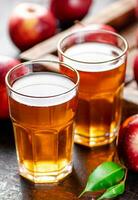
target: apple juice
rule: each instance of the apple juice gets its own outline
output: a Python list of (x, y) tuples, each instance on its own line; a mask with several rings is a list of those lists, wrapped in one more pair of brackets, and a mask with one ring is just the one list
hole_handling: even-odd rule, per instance
[[(78, 70), (80, 76), (79, 99), (78, 108), (75, 126), (75, 142), (89, 146), (98, 146), (110, 143), (115, 139), (119, 127), (121, 115), (121, 106), (122, 92), (124, 84), (126, 60), (123, 56), (113, 62), (113, 58), (114, 59), (122, 53), (122, 50), (116, 46), (111, 44), (102, 43), (94, 42), (84, 42), (86, 43), (77, 44), (70, 46), (64, 50), (64, 55), (62, 55), (61, 60)], [(107, 60), (112, 61), (107, 63)]]
[[(13, 84), (12, 88), (18, 92), (16, 93), (12, 93), (9, 99), (10, 111), (10, 115), (13, 122), (16, 144), (17, 154), (19, 165), (20, 174), (25, 177), (37, 183), (50, 182), (57, 181), (62, 178), (72, 170), (72, 157), (73, 135), (72, 131), (73, 127), (73, 121), (76, 109), (76, 91), (72, 90), (70, 93), (66, 93), (70, 88), (74, 87), (75, 84), (69, 79), (66, 76), (54, 73), (44, 72), (46, 73), (41, 72), (41, 73), (30, 74), (19, 79)], [(19, 93), (24, 94), (19, 96)], [(65, 93), (62, 95), (60, 94)]]

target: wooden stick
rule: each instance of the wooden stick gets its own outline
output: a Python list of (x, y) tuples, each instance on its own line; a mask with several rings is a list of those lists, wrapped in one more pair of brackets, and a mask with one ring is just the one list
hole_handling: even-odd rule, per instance
[[(96, 15), (94, 16), (90, 16), (82, 20), (82, 23), (86, 25), (88, 25), (94, 23), (101, 23), (110, 24), (114, 26), (116, 28), (120, 28), (125, 25), (129, 23), (131, 22), (129, 21), (135, 21), (134, 8), (135, 10), (136, 5), (136, 1), (134, 0), (120, 0), (112, 4)], [(47, 54), (51, 53), (56, 52), (57, 46), (58, 41), (63, 37), (71, 32), (75, 29), (79, 27), (80, 27), (79, 23), (78, 25), (75, 25), (68, 29), (52, 37), (51, 38), (40, 43), (28, 50), (20, 54), (20, 58), (24, 60), (38, 59), (41, 58)]]
[(101, 12), (95, 16), (93, 18), (92, 16), (88, 18), (87, 17), (83, 20), (81, 21), (85, 24), (98, 23), (102, 23), (109, 24), (113, 26), (117, 29), (119, 29), (123, 27), (127, 24), (128, 25), (129, 23), (134, 21), (135, 16), (135, 12), (134, 12), (136, 5), (136, 0), (120, 0), (118, 1), (113, 3), (107, 7)]

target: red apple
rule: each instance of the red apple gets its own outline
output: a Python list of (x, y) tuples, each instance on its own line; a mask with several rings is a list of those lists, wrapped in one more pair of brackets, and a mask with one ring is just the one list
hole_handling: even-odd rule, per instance
[(138, 172), (138, 115), (133, 115), (125, 120), (120, 129), (118, 139), (118, 147), (117, 145), (118, 153), (119, 157), (122, 162), (123, 160), (123, 162), (127, 168), (133, 171)]
[[(100, 24), (96, 23), (98, 24), (91, 24), (86, 26), (82, 24), (82, 27), (87, 28), (85, 29), (91, 28), (95, 30), (105, 30), (109, 31), (116, 32), (115, 28), (110, 25), (104, 24)], [(81, 26), (81, 23), (80, 24)]]
[(137, 54), (134, 60), (133, 70), (134, 72), (134, 77), (138, 85), (138, 54)]
[(51, 0), (51, 6), (50, 4), (51, 10), (58, 19), (62, 22), (68, 22), (78, 20), (80, 20), (87, 14), (92, 2), (92, 0)]
[[(89, 41), (87, 42), (91, 41), (102, 42), (106, 42), (110, 44), (117, 45), (117, 37), (114, 35), (112, 35), (108, 33), (104, 32), (104, 33), (97, 32), (95, 33), (90, 33), (86, 35), (85, 40), (85, 41)], [(83, 28), (87, 30), (92, 29), (96, 31), (100, 31), (104, 30), (106, 31), (110, 31), (114, 33), (116, 33), (116, 31), (112, 26), (105, 24), (90, 24), (92, 25), (84, 26), (82, 25)]]
[(38, 4), (32, 3), (21, 3), (17, 5), (13, 11), (12, 15), (10, 16), (9, 23), (9, 33), (13, 42), (19, 49), (23, 51), (48, 38), (55, 34), (56, 30), (56, 20), (53, 14), (48, 10), (44, 7)]
[(0, 56), (0, 117), (1, 119), (8, 118), (9, 115), (8, 110), (8, 104), (7, 95), (5, 81), (5, 76), (8, 71), (14, 66), (20, 63), (17, 59), (8, 57), (6, 56)]

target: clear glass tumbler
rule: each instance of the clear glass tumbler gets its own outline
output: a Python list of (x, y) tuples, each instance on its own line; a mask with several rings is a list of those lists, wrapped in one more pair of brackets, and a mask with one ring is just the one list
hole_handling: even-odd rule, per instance
[(83, 28), (68, 35), (60, 40), (58, 44), (58, 53), (60, 61), (61, 61), (77, 69), (80, 75), (79, 98), (78, 108), (75, 125), (75, 142), (83, 145), (91, 147), (95, 146), (99, 146), (111, 143), (116, 137), (120, 123), (121, 115), (121, 105), (122, 95), (124, 84), (126, 65), (127, 52), (128, 46), (126, 41), (123, 37), (116, 33), (104, 30), (96, 30)]
[(6, 78), (7, 89), (9, 98), (9, 102), (10, 116), (13, 124), (19, 169), (20, 175), (30, 180), (35, 183), (43, 183), (56, 182), (68, 175), (72, 170), (72, 159), (73, 137), (73, 123), (77, 107), (77, 95), (79, 79), (78, 71), (67, 65), (60, 62), (50, 61), (38, 60), (24, 63), (16, 66), (7, 73)]

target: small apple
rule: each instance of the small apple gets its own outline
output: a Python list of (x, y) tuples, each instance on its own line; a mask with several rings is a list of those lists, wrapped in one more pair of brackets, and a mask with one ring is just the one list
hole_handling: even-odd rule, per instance
[(51, 0), (51, 2), (50, 6), (51, 10), (54, 14), (56, 18), (60, 20), (60, 22), (68, 22), (66, 23), (74, 22), (76, 20), (80, 20), (87, 14), (92, 3), (92, 0)]
[(134, 63), (133, 67), (134, 77), (138, 85), (138, 54), (137, 54), (134, 59)]
[(8, 57), (9, 56), (1, 56), (0, 54), (0, 119), (8, 118), (9, 114), (8, 109), (7, 91), (6, 92), (5, 77), (6, 73), (14, 66), (20, 63), (17, 59)]
[(46, 39), (50, 37), (56, 33), (56, 20), (53, 14), (43, 6), (40, 5), (35, 3), (21, 3), (16, 6), (11, 15), (9, 21), (9, 33), (12, 40), (15, 45), (22, 51), (27, 49)]
[(124, 165), (129, 169), (133, 171), (138, 172), (138, 115), (134, 115), (132, 116), (131, 116), (125, 120), (120, 129), (118, 139), (118, 143), (117, 148), (119, 157), (122, 162), (123, 160)]

